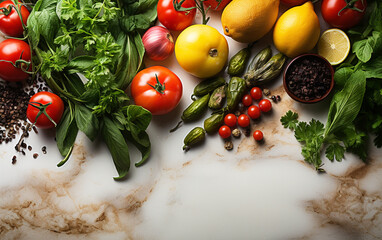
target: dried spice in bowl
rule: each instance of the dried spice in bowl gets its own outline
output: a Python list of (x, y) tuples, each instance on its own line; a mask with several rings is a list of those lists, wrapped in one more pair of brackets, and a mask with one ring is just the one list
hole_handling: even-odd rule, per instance
[(287, 67), (284, 73), (284, 87), (290, 97), (300, 102), (307, 103), (312, 103), (322, 101), (330, 92), (334, 85), (333, 74), (334, 76), (334, 70), (328, 61), (320, 56), (315, 54), (304, 54), (293, 59)]

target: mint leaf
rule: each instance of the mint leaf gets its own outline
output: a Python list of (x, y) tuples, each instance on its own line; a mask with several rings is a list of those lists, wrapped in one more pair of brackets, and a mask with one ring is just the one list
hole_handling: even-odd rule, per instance
[(292, 130), (295, 129), (298, 122), (298, 114), (290, 110), (283, 116), (282, 116), (280, 120), (284, 128), (288, 128)]
[(377, 56), (370, 61), (362, 65), (362, 70), (365, 71), (366, 77), (367, 78), (381, 78), (382, 80), (382, 56)]
[(363, 62), (368, 62), (371, 58), (373, 51), (373, 47), (372, 45), (373, 41), (368, 39), (363, 39), (365, 40), (361, 40), (354, 43), (352, 49), (353, 49), (353, 53), (355, 53), (358, 59)]

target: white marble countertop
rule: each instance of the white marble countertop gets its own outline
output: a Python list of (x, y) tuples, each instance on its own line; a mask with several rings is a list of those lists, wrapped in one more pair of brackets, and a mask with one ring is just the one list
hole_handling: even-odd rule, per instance
[[(16, 164), (11, 165), (11, 158), (15, 153), (13, 144), (0, 145), (0, 239), (151, 239), (213, 239), (226, 240), (239, 239), (382, 239), (382, 151), (371, 148), (370, 163), (366, 165), (350, 153), (342, 163), (324, 161), (327, 174), (319, 174), (303, 161), (300, 144), (295, 140), (292, 132), (282, 127), (279, 121), (281, 115), (290, 109), (297, 111), (303, 120), (309, 120), (313, 117), (325, 121), (329, 101), (313, 105), (303, 105), (295, 102), (286, 95), (282, 87), (281, 77), (271, 88), (272, 92), (281, 95), (282, 101), (274, 105), (272, 113), (265, 116), (256, 127), (264, 132), (266, 142), (260, 146), (251, 138), (242, 137), (234, 141), (234, 150), (226, 151), (219, 136), (208, 136), (206, 143), (186, 153), (182, 151), (183, 139), (188, 131), (203, 122), (186, 124), (174, 133), (168, 132), (179, 120), (182, 111), (191, 101), (190, 97), (193, 87), (201, 81), (182, 71), (173, 55), (166, 61), (157, 63), (146, 61), (148, 66), (157, 64), (169, 67), (182, 79), (184, 88), (183, 97), (178, 107), (168, 115), (154, 117), (148, 130), (152, 145), (152, 153), (148, 163), (139, 168), (131, 167), (128, 179), (122, 182), (115, 182), (112, 177), (117, 175), (111, 158), (105, 146), (99, 142), (91, 143), (83, 135), (79, 135), (72, 157), (62, 168), (55, 167), (61, 159), (55, 144), (53, 131), (40, 131), (25, 140), (35, 148), (24, 157), (20, 155)], [(254, 54), (271, 42), (271, 33), (253, 47)], [(210, 25), (222, 32), (219, 20), (220, 13), (213, 13)], [(244, 46), (228, 38), (231, 56)], [(41, 154), (36, 160), (31, 156), (35, 152), (41, 152), (41, 146), (47, 146), (48, 154)], [(139, 155), (132, 147), (132, 155)], [(321, 21), (323, 30), (327, 25)]]

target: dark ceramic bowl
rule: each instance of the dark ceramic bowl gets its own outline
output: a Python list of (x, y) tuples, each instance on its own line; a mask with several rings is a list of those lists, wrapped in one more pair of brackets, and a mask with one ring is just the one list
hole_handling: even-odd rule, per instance
[[(334, 72), (333, 68), (329, 62), (324, 58), (319, 55), (315, 54), (304, 54), (296, 57), (289, 63), (284, 71), (283, 78), (283, 83), (285, 91), (286, 91), (291, 98), (299, 102), (304, 103), (316, 103), (321, 101), (327, 97), (330, 93), (332, 90), (334, 86)], [(290, 81), (290, 76), (294, 70), (291, 69), (295, 68), (296, 64), (300, 64), (306, 59), (310, 61), (310, 62), (314, 61), (314, 59), (319, 62), (322, 63), (322, 66), (328, 69), (330, 73), (329, 79), (330, 83), (330, 86), (322, 96), (307, 100), (299, 97), (292, 91), (289, 83)], [(313, 80), (317, 82), (318, 79)], [(309, 80), (313, 81), (312, 79)]]

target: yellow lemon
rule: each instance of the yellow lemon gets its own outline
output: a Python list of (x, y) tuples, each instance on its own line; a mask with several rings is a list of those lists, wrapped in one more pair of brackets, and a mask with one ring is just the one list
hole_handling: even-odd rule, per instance
[(319, 39), (320, 35), (320, 25), (319, 20), (314, 10), (313, 3), (309, 1), (304, 4), (300, 6), (294, 7), (285, 12), (277, 21), (274, 29), (273, 36), (274, 45), (279, 51), (292, 58), (304, 53), (308, 52), (315, 47)]
[(349, 53), (351, 47), (350, 45), (350, 41), (346, 33), (339, 29), (327, 29), (322, 35), (318, 43), (318, 54), (322, 56), (328, 60), (332, 65), (336, 65), (341, 63), (345, 60)]
[(234, 0), (226, 6), (222, 14), (221, 20), (224, 34), (239, 42), (248, 43), (253, 42), (261, 38), (272, 29), (277, 19), (278, 15), (280, 0)]

